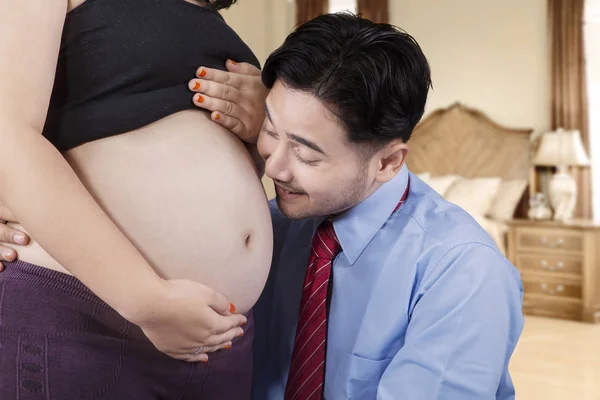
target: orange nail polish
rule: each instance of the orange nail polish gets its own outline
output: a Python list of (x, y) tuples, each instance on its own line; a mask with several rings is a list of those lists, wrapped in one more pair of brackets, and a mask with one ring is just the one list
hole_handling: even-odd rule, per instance
[(228, 345), (224, 346), (224, 349), (230, 349), (233, 347), (231, 345)]
[(208, 359), (202, 359), (201, 362), (206, 363), (208, 363)]
[(199, 82), (196, 81), (194, 86), (193, 90), (196, 90), (200, 89), (200, 85), (201, 86)]
[(220, 118), (220, 114), (216, 113), (218, 114), (215, 114), (214, 119), (218, 121)]
[(241, 325), (246, 325), (247, 323), (247, 321), (243, 321), (245, 322), (241, 323)]
[(203, 67), (199, 75), (201, 77), (205, 77), (206, 75), (206, 71)]
[(237, 62), (234, 61), (230, 59), (230, 61), (233, 65), (237, 65)]
[(237, 308), (233, 305), (235, 304), (230, 303), (229, 309), (230, 313), (233, 313), (231, 314), (235, 313), (236, 309)]
[(196, 101), (200, 103), (203, 103), (204, 101), (204, 97), (202, 95), (198, 95), (196, 98)]

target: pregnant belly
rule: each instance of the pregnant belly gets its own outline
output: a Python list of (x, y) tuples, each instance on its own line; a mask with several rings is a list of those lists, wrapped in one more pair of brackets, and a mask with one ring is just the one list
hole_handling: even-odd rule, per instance
[[(194, 280), (211, 287), (226, 296), (235, 304), (240, 312), (245, 312), (253, 306), (264, 286), (270, 265), (272, 253), (272, 226), (265, 194), (250, 157), (243, 144), (228, 131), (213, 123), (205, 113), (197, 111), (183, 111), (135, 131), (88, 143), (71, 150), (65, 156), (92, 195), (161, 276), (167, 279), (180, 278)], [(65, 272), (63, 268), (34, 242), (19, 253), (22, 260)], [(110, 247), (102, 250), (110, 252)]]

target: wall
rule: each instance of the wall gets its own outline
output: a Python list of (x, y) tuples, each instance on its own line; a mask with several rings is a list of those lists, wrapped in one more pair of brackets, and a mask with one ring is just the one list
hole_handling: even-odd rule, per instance
[[(502, 2), (475, 0), (390, 0), (390, 22), (404, 29), (416, 38), (430, 61), (434, 88), (428, 100), (427, 113), (458, 101), (482, 110), (498, 123), (511, 127), (522, 128), (532, 128), (539, 133), (549, 128), (549, 47), (547, 41), (546, 0), (506, 0)], [(282, 43), (294, 23), (294, 6), (291, 0), (241, 0), (229, 10), (223, 13), (227, 21), (249, 45), (263, 63), (269, 53)], [(267, 180), (266, 185), (272, 197), (272, 188)]]
[(237, 0), (239, 1), (227, 10), (223, 10), (222, 14), (227, 22), (238, 34), (254, 52), (262, 66), (269, 54), (280, 45), (282, 44), (294, 23), (295, 19), (295, 12), (294, 3), (289, 0)]
[(272, 1), (268, 0), (241, 0), (228, 9), (221, 12), (227, 22), (253, 51), (262, 64), (266, 58), (267, 46), (266, 47), (268, 33), (267, 24), (267, 5)]
[(434, 91), (429, 96), (427, 112), (447, 106), (456, 101), (481, 109), (498, 123), (512, 127), (532, 128), (539, 132), (549, 127), (549, 47), (547, 41), (546, 0), (510, 0), (498, 1), (466, 0), (434, 1), (412, 0), (391, 0), (390, 5), (390, 22), (404, 29), (413, 36), (422, 47), (431, 64)]

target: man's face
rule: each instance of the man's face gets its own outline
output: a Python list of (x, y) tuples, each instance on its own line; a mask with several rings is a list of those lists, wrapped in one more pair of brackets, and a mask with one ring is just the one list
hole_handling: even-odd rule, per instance
[(274, 181), (279, 208), (289, 218), (298, 219), (336, 214), (353, 207), (374, 191), (374, 172), (371, 161), (360, 155), (360, 147), (350, 143), (344, 128), (322, 102), (312, 95), (303, 92), (292, 90), (277, 81), (271, 90), (267, 100), (267, 116), (258, 141), (258, 150), (266, 162), (265, 173)]

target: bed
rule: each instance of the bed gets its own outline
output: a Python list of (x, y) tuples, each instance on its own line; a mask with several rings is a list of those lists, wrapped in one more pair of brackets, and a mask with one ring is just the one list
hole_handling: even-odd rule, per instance
[(490, 235), (506, 255), (507, 226), (504, 221), (517, 217), (523, 217), (528, 199), (527, 187), (529, 183), (531, 150), (530, 139), (533, 129), (514, 129), (505, 127), (493, 121), (480, 111), (456, 103), (446, 108), (436, 110), (417, 125), (409, 142), (409, 152), (407, 163), (410, 170), (417, 175), (448, 200), (465, 209)]

